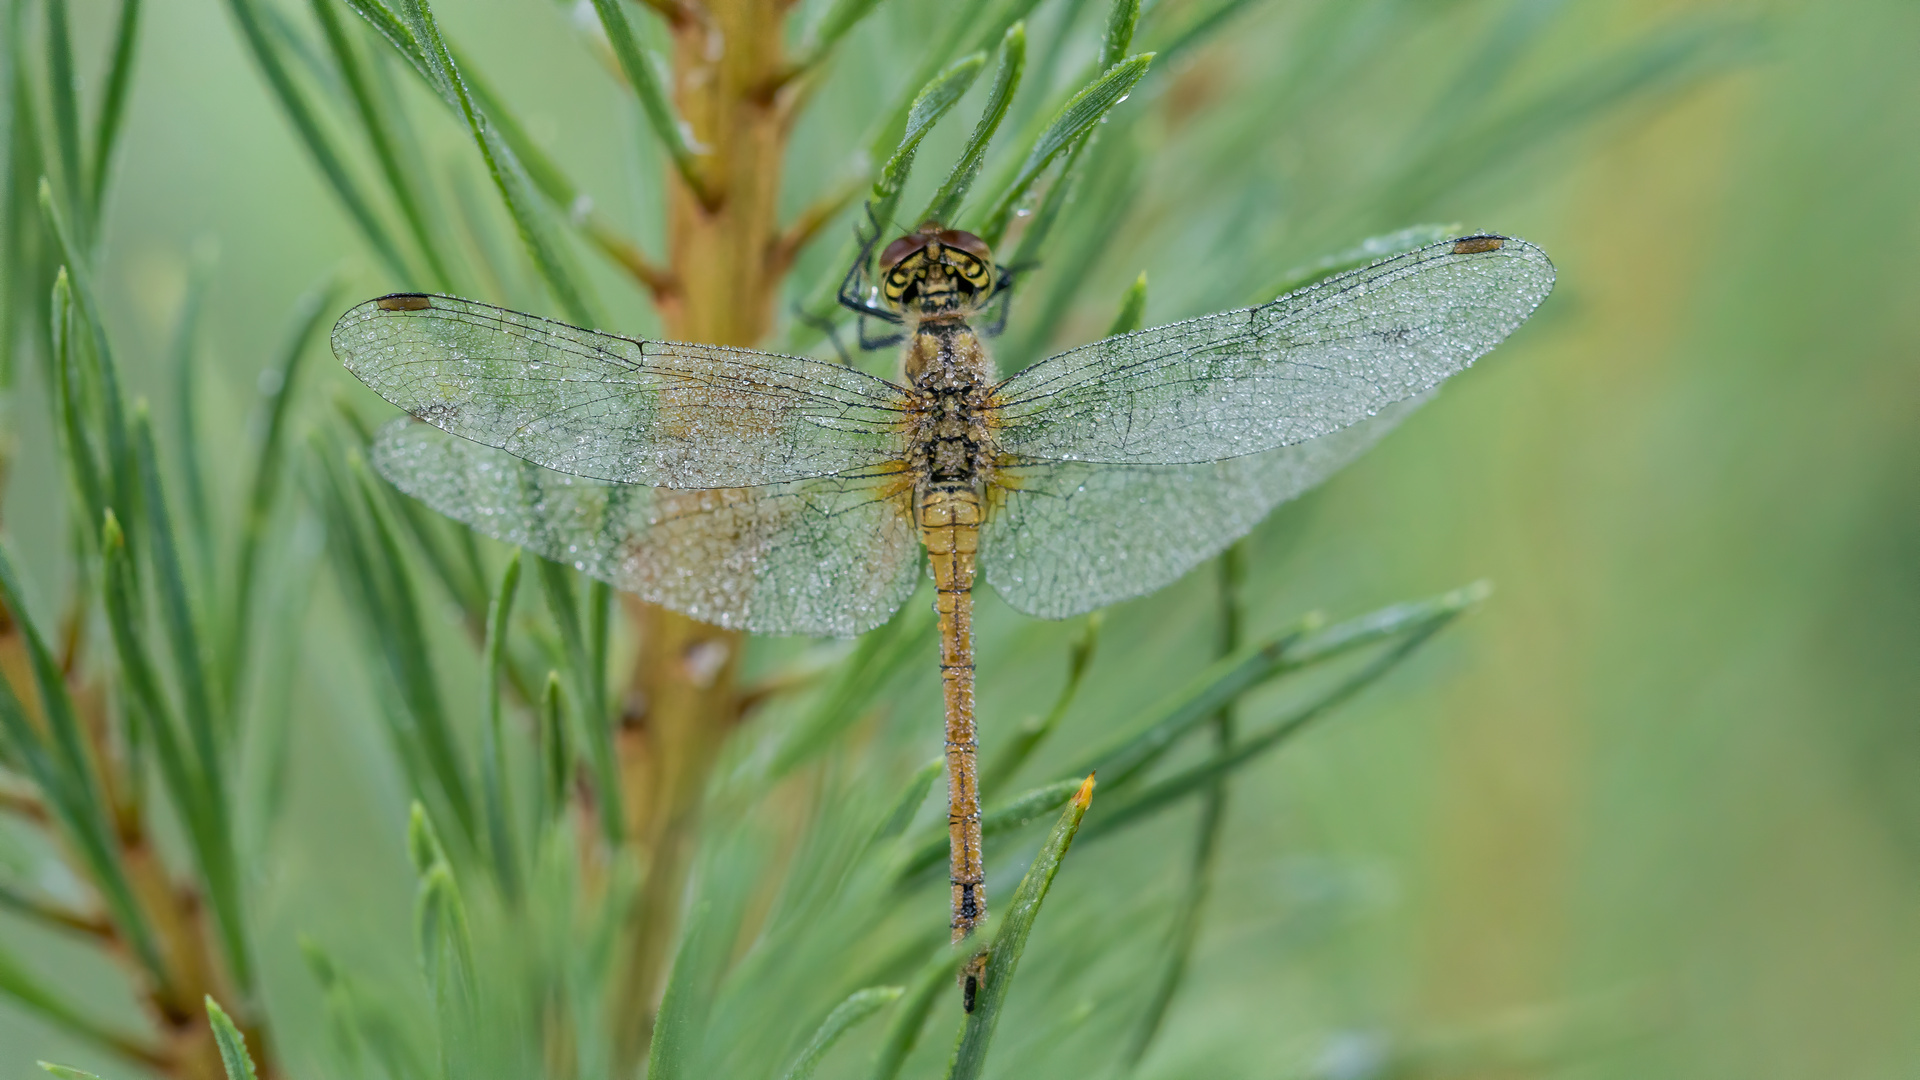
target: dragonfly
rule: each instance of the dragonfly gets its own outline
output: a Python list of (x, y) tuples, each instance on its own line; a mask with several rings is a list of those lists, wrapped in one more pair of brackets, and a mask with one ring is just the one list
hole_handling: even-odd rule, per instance
[(885, 247), (872, 278), (849, 272), (839, 299), (855, 312), (899, 327), (899, 377), (886, 380), (836, 361), (606, 334), (451, 296), (401, 292), (351, 308), (331, 332), (336, 356), (373, 390), (408, 413), (378, 432), (369, 456), (390, 483), (445, 515), (701, 621), (758, 633), (852, 637), (883, 623), (932, 576), (945, 718), (952, 940), (962, 942), (986, 916), (974, 698), (973, 593), (981, 577), (1014, 609), (1060, 620), (1166, 586), (1372, 445), (1447, 379), (1502, 342), (1550, 293), (1556, 272), (1541, 248), (1514, 237), (1475, 233), (1420, 247), (1256, 305), (1109, 337), (1056, 354), (1000, 379), (980, 315), (1005, 299), (1012, 276), (977, 235), (929, 222)]

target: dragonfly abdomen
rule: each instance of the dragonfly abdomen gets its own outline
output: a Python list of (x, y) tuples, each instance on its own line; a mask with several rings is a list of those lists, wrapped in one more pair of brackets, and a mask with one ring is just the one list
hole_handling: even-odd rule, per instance
[(922, 491), (918, 505), (922, 540), (928, 553), (936, 588), (935, 603), (940, 639), (942, 684), (946, 718), (945, 739), (949, 795), (950, 867), (953, 941), (963, 940), (986, 915), (979, 798), (977, 781), (974, 706), (974, 659), (971, 632), (971, 595), (975, 574), (982, 501), (970, 483), (936, 483)]

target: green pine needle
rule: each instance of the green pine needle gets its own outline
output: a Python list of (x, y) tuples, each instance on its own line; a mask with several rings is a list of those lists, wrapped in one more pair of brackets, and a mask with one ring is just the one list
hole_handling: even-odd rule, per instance
[(228, 1080), (258, 1080), (256, 1069), (243, 1037), (228, 1015), (212, 997), (205, 997), (205, 1005)]

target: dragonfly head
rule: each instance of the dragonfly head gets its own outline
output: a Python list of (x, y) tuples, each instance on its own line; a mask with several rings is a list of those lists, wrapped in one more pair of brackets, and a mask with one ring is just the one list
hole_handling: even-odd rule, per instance
[(963, 318), (978, 310), (993, 290), (995, 272), (989, 246), (977, 235), (928, 222), (911, 234), (895, 240), (882, 252), (879, 263), (883, 294), (890, 307), (923, 318)]

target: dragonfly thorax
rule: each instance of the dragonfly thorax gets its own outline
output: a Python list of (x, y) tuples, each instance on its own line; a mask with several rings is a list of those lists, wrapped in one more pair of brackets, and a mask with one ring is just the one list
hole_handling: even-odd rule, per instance
[(963, 319), (979, 310), (993, 290), (994, 268), (989, 248), (980, 237), (964, 231), (947, 229), (930, 221), (914, 233), (893, 241), (881, 255), (882, 292), (888, 304), (901, 313), (924, 320)]
[(908, 384), (920, 389), (951, 389), (989, 386), (995, 381), (994, 366), (990, 355), (971, 326), (961, 319), (927, 321), (920, 324), (906, 341), (902, 357), (902, 375)]
[(988, 402), (994, 380), (991, 361), (976, 334), (963, 320), (923, 322), (907, 343), (903, 360), (904, 375), (911, 387), (908, 436), (911, 464), (921, 487), (931, 483), (955, 483), (970, 486), (986, 478), (992, 454), (992, 436), (987, 422)]

